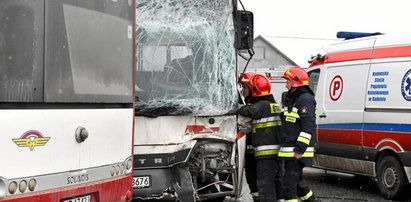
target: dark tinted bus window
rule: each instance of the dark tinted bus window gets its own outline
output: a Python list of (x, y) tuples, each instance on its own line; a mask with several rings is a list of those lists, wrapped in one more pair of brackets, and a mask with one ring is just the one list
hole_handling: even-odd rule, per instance
[(1, 0), (0, 3), (0, 90), (0, 102), (41, 102), (43, 93), (42, 87), (43, 67), (44, 7), (44, 0), (32, 0), (28, 1), (18, 0)]
[(133, 39), (132, 35), (133, 27), (134, 10), (131, 0), (120, 0), (116, 1), (108, 0), (81, 1), (63, 0), (46, 1), (46, 17), (45, 28), (46, 32), (45, 69), (45, 102), (106, 102), (110, 103), (119, 102), (129, 103), (133, 101), (133, 86), (132, 82), (133, 72)]

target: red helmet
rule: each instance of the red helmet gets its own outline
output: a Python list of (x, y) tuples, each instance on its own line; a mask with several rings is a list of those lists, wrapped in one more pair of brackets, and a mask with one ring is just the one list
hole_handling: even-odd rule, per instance
[(242, 74), (239, 79), (238, 83), (245, 84), (249, 85), (249, 81), (251, 77), (255, 75), (255, 73), (251, 72), (247, 72), (243, 74)]
[(265, 96), (271, 94), (271, 85), (269, 80), (266, 76), (258, 74), (255, 74), (257, 75), (252, 76), (249, 81), (249, 85), (251, 92), (252, 96), (255, 97)]
[(309, 83), (309, 79), (308, 75), (306, 71), (300, 67), (294, 66), (296, 67), (292, 67), (286, 70), (283, 75), (282, 78), (289, 79), (291, 83), (291, 86), (294, 87), (307, 86)]

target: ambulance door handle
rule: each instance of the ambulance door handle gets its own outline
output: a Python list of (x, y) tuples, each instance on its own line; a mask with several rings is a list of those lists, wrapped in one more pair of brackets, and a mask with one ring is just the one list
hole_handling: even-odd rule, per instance
[(321, 113), (323, 114), (319, 115), (319, 118), (326, 118), (327, 117), (325, 113)]

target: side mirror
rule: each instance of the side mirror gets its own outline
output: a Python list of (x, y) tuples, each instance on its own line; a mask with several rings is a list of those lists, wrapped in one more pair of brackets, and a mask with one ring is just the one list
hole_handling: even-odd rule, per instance
[(237, 50), (247, 50), (252, 48), (253, 46), (253, 13), (249, 11), (238, 10), (236, 14), (236, 25), (237, 23), (236, 29), (237, 27), (236, 34), (236, 46)]

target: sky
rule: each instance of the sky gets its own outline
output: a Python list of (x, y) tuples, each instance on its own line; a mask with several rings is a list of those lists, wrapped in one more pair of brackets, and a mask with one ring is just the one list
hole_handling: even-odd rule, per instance
[[(407, 33), (411, 34), (411, 26), (409, 22), (411, 19), (411, 0), (344, 0), (340, 1), (330, 0), (241, 0), (246, 10), (252, 11), (254, 15), (254, 37), (261, 35), (288, 56), (300, 66), (308, 66), (307, 61), (311, 55), (317, 54), (323, 48), (332, 43), (336, 43), (336, 32), (341, 31), (370, 32), (393, 33), (403, 34)], [(241, 3), (238, 8), (241, 10)]]

